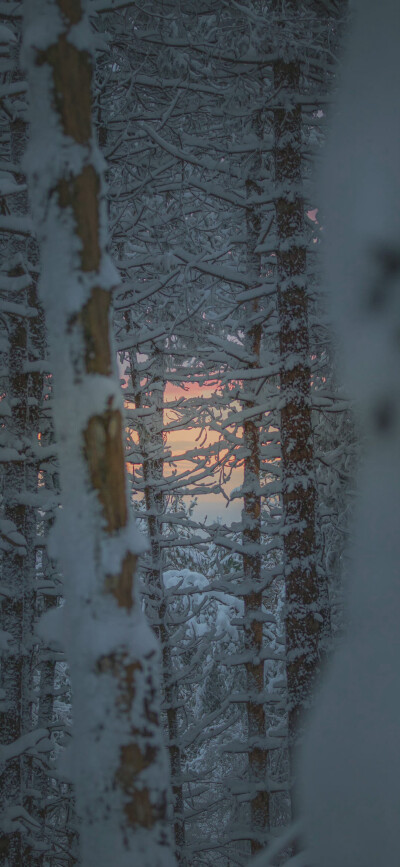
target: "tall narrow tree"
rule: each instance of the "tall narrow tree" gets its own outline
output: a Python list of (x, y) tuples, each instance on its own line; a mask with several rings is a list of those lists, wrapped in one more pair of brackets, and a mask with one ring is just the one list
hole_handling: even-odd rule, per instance
[[(122, 402), (115, 373), (109, 319), (111, 290), (116, 278), (106, 253), (102, 168), (94, 141), (91, 117), (92, 56), (90, 27), (79, 0), (25, 0), (25, 52), (30, 84), (32, 136), (27, 161), (32, 203), (41, 250), (43, 271), (40, 290), (47, 319), (54, 374), (55, 423), (60, 443), (60, 464), (63, 510), (52, 536), (67, 585), (67, 603), (56, 628), (68, 642), (73, 694), (74, 732), (70, 758), (81, 825), (82, 864), (129, 866), (134, 853), (143, 865), (173, 865), (166, 819), (168, 769), (159, 731), (158, 688), (158, 649), (150, 629), (144, 621), (134, 582), (137, 544), (128, 509), (124, 467)], [(49, 635), (61, 612), (46, 617)]]
[[(316, 560), (315, 515), (316, 511), (316, 488), (311, 407), (310, 347), (309, 336), (309, 298), (307, 288), (307, 246), (304, 233), (305, 202), (302, 187), (302, 114), (300, 88), (301, 66), (299, 53), (294, 42), (290, 59), (281, 50), (274, 66), (274, 85), (277, 96), (274, 111), (276, 197), (275, 202), (277, 279), (279, 326), (281, 411), (282, 495), (284, 518), (284, 548), (285, 568), (287, 671), (289, 706), (289, 748), (291, 753), (299, 734), (300, 718), (308, 705), (319, 667), (320, 636), (324, 622)], [(288, 19), (295, 14), (295, 4), (290, 1), (287, 5)], [(293, 20), (285, 23), (289, 33), (293, 31)], [(277, 23), (282, 31), (282, 20)]]

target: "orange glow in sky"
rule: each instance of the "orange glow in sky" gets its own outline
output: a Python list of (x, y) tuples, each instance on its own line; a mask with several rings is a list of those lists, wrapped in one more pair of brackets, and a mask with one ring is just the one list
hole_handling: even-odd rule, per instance
[[(194, 428), (170, 431), (166, 435), (166, 444), (170, 449), (173, 457), (183, 454), (187, 450), (196, 450), (200, 444), (204, 447), (217, 443), (219, 439), (218, 431), (193, 427)], [(226, 501), (222, 494), (211, 493), (199, 495), (196, 516), (200, 518), (206, 515), (213, 521), (219, 515), (224, 520), (238, 520), (241, 507), (241, 500), (236, 500), (226, 509)], [(166, 387), (165, 396), (166, 403), (175, 401), (181, 398), (212, 398), (217, 388), (217, 383), (202, 385), (191, 383), (184, 388), (169, 382)], [(225, 493), (229, 494), (235, 487), (239, 487), (243, 480), (243, 472), (241, 467), (233, 469), (229, 479), (224, 484)], [(189, 461), (179, 460), (176, 464), (178, 473), (193, 468), (193, 464)], [(172, 413), (166, 408), (165, 413), (165, 419), (167, 423), (172, 417)], [(216, 457), (211, 456), (209, 460), (210, 470), (216, 463)], [(219, 482), (219, 471), (214, 475), (214, 483)], [(203, 480), (207, 483), (213, 481), (212, 473), (208, 478)]]
[[(183, 472), (196, 473), (196, 460), (185, 460), (181, 458), (187, 451), (198, 451), (198, 459), (201, 460), (203, 449), (218, 442), (219, 438), (219, 433), (208, 428), (194, 427), (166, 431), (165, 444), (170, 451), (172, 458), (176, 458), (176, 462), (165, 463), (165, 475), (169, 476), (175, 472), (179, 477)], [(242, 503), (240, 499), (235, 500), (226, 509), (226, 501), (222, 494), (211, 493), (199, 494), (195, 515), (199, 520), (204, 520), (205, 516), (214, 521), (219, 516), (228, 523), (239, 519)], [(217, 388), (217, 383), (204, 384), (189, 383), (183, 387), (174, 383), (168, 382), (165, 391), (165, 399), (164, 422), (166, 426), (177, 419), (172, 406), (170, 410), (167, 406), (181, 399), (198, 398), (205, 399), (212, 398)], [(243, 476), (243, 469), (239, 467), (232, 470), (230, 478), (224, 482), (224, 488), (227, 494), (242, 484)], [(208, 458), (210, 473), (200, 481), (201, 485), (217, 484), (219, 480), (219, 468), (213, 475), (212, 468), (216, 463), (217, 458), (213, 455)], [(128, 464), (128, 472), (132, 473), (132, 465)], [(190, 484), (190, 474), (187, 482)], [(188, 503), (191, 498), (185, 498)]]

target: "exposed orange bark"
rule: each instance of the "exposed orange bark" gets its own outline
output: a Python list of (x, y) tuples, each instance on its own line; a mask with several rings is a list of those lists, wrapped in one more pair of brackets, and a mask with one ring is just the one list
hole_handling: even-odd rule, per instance
[[(92, 282), (88, 299), (66, 324), (66, 333), (71, 341), (71, 358), (75, 389), (86, 376), (110, 377), (112, 370), (112, 349), (109, 317), (111, 297), (109, 289), (101, 286), (100, 271), (104, 253), (100, 236), (100, 200), (102, 180), (93, 158), (92, 144), (91, 95), (92, 66), (90, 53), (76, 45), (71, 37), (71, 28), (82, 20), (83, 14), (80, 0), (53, 0), (60, 13), (65, 27), (48, 49), (36, 53), (36, 63), (39, 67), (45, 65), (52, 73), (53, 111), (67, 140), (86, 148), (86, 157), (79, 171), (65, 166), (54, 190), (49, 191), (50, 195), (56, 194), (60, 210), (65, 212), (69, 225), (73, 221), (72, 235), (80, 244), (80, 269), (87, 283)], [(120, 789), (123, 796), (126, 831), (139, 827), (148, 829), (165, 816), (166, 805), (164, 780), (160, 785), (160, 798), (138, 779), (142, 771), (158, 759), (158, 746), (146, 741), (146, 726), (159, 725), (153, 706), (155, 689), (152, 679), (152, 664), (148, 656), (146, 663), (122, 648), (99, 659), (96, 669), (99, 678), (113, 677), (118, 699), (114, 712), (124, 731), (130, 732), (129, 741), (121, 743), (120, 764), (109, 787)], [(125, 473), (122, 414), (110, 398), (102, 411), (92, 414), (82, 432), (81, 452), (85, 474), (100, 509), (93, 511), (92, 521), (97, 521), (94, 539), (88, 541), (97, 551), (103, 541), (116, 537), (128, 527), (129, 517)], [(134, 582), (136, 554), (128, 549), (122, 558), (119, 569), (114, 575), (99, 568), (103, 593), (114, 597), (118, 606), (129, 613), (135, 604)], [(137, 679), (140, 683), (142, 719), (136, 728), (131, 709), (137, 699)], [(94, 563), (99, 558), (95, 552)]]

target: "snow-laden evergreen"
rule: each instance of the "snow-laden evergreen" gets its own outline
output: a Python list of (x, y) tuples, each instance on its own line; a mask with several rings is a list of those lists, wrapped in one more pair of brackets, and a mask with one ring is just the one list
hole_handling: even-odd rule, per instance
[(62, 508), (52, 532), (52, 551), (63, 569), (66, 591), (66, 607), (46, 613), (41, 624), (41, 633), (69, 648), (73, 711), (73, 739), (65, 761), (75, 788), (82, 865), (130, 865), (133, 854), (149, 866), (174, 864), (166, 821), (168, 769), (159, 728), (158, 647), (142, 612), (134, 579), (136, 559), (140, 544), (129, 512), (123, 456), (123, 417), (109, 325), (110, 292), (117, 278), (106, 251), (107, 218), (104, 211), (103, 164), (94, 140), (91, 114), (92, 38), (88, 19), (79, 2), (68, 4), (54, 0), (25, 3), (24, 36), (25, 58), (29, 82), (31, 137), (25, 162), (28, 174), (33, 214), (40, 246), (42, 271), (39, 286), (47, 321), (54, 384), (53, 395), (55, 427), (59, 444)]
[[(388, 134), (384, 161), (380, 156), (387, 103), (381, 100), (378, 125), (359, 165), (384, 180), (365, 194), (368, 207), (358, 230), (358, 206), (342, 207), (354, 179), (355, 201), (365, 195), (362, 176), (345, 157), (328, 172), (337, 179), (324, 199), (317, 174), (334, 102), (347, 3), (343, 0), (248, 0), (233, 4), (169, 0), (132, 4), (117, 0), (86, 0), (85, 15), (78, 0), (26, 0), (25, 57), (28, 81), (16, 62), (23, 5), (6, 0), (0, 3), (0, 124), (0, 241), (5, 263), (0, 270), (2, 632), (0, 638), (2, 692), (3, 828), (0, 851), (12, 867), (125, 864), (216, 867), (255, 865), (312, 864), (305, 832), (321, 864), (331, 864), (321, 766), (340, 789), (340, 781), (326, 757), (317, 721), (300, 770), (296, 761), (327, 655), (343, 640), (346, 585), (353, 573), (346, 549), (357, 494), (354, 469), (360, 451), (371, 456), (368, 472), (373, 512), (358, 519), (371, 567), (378, 571), (376, 540), (390, 524), (385, 511), (397, 416), (396, 334), (397, 220), (384, 206), (393, 154)], [(369, 302), (341, 301), (356, 248), (362, 261), (367, 229), (378, 239), (362, 280)], [(364, 410), (353, 419), (351, 389), (338, 361), (352, 354), (354, 323), (358, 322), (355, 346), (375, 348), (353, 372)], [(349, 129), (359, 116), (358, 135), (369, 137), (369, 118), (359, 86), (357, 113), (352, 100), (340, 111)], [(323, 293), (322, 238), (333, 237), (328, 274), (339, 302), (332, 313)], [(26, 160), (32, 207), (27, 209), (27, 182), (20, 161), (30, 131)], [(343, 840), (352, 841), (345, 824), (335, 839), (342, 865)], [(382, 674), (381, 723), (387, 722), (386, 684)], [(331, 319), (347, 332), (338, 351)], [(328, 722), (336, 720), (333, 693), (327, 692)], [(364, 630), (355, 628), (352, 647), (363, 648)], [(357, 755), (346, 729), (343, 751)], [(353, 693), (363, 702), (363, 676)], [(37, 282), (49, 337), (36, 295)], [(377, 91), (384, 92), (384, 64)], [(334, 151), (345, 151), (338, 135)]]

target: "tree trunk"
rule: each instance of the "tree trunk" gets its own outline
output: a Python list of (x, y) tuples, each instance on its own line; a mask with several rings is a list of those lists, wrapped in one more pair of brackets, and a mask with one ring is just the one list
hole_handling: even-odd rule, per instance
[[(150, 369), (148, 389), (144, 387), (146, 408), (150, 407), (153, 411), (151, 416), (145, 415), (144, 422), (139, 419), (137, 425), (140, 449), (143, 462), (143, 490), (146, 509), (150, 548), (148, 564), (145, 568), (145, 579), (154, 618), (158, 625), (154, 628), (161, 645), (164, 695), (167, 720), (173, 796), (175, 853), (180, 867), (186, 867), (184, 806), (182, 778), (181, 748), (179, 744), (178, 701), (178, 686), (173, 674), (173, 668), (170, 638), (167, 620), (168, 610), (163, 579), (164, 558), (162, 544), (162, 517), (165, 511), (163, 487), (164, 467), (164, 421), (165, 361), (160, 350), (155, 349)], [(143, 392), (135, 372), (135, 355), (130, 352), (130, 362), (133, 390), (136, 395), (135, 405), (137, 409), (143, 406)]]
[(299, 93), (300, 65), (296, 59), (290, 62), (278, 60), (274, 68), (274, 85), (282, 105), (274, 114), (275, 140), (275, 178), (278, 190), (276, 209), (279, 333), (280, 361), (282, 484), (286, 602), (286, 633), (289, 728), (289, 750), (291, 755), (299, 737), (302, 713), (309, 705), (319, 666), (319, 644), (326, 613), (317, 574), (315, 540), (316, 484), (314, 472), (313, 434), (311, 420), (311, 394), (308, 319), (308, 300), (306, 280), (306, 249), (304, 237), (304, 203), (301, 191), (301, 107), (289, 101)]
[(73, 696), (74, 732), (70, 760), (81, 824), (81, 856), (83, 865), (130, 867), (135, 856), (142, 867), (173, 865), (166, 823), (168, 769), (160, 734), (158, 698), (158, 647), (142, 615), (134, 579), (137, 542), (128, 509), (124, 466), (122, 401), (115, 369), (109, 322), (111, 290), (116, 279), (105, 252), (105, 221), (100, 163), (93, 139), (91, 116), (91, 85), (92, 69), (89, 25), (78, 0), (25, 0), (25, 47), (30, 84), (32, 137), (27, 160), (32, 202), (42, 254), (43, 275), (40, 287), (47, 320), (54, 378), (54, 407), (57, 438), (60, 443), (60, 471), (63, 508), (53, 532), (53, 542), (66, 581), (66, 608), (47, 616), (47, 632), (61, 634), (68, 648)]
[[(263, 597), (261, 583), (261, 511), (260, 474), (261, 468), (260, 443), (260, 430), (262, 419), (260, 415), (255, 415), (243, 423), (243, 440), (246, 451), (244, 462), (242, 533), (244, 551), (243, 558), (244, 582), (250, 588), (244, 597), (244, 626), (245, 646), (253, 658), (246, 663), (246, 684), (249, 697), (246, 703), (249, 750), (248, 754), (250, 783), (252, 790), (250, 805), (251, 853), (255, 853), (264, 847), (269, 826), (270, 807), (267, 780), (268, 753), (265, 747), (266, 733), (264, 662), (260, 657), (263, 646)], [(260, 360), (263, 327), (259, 302), (255, 299), (246, 311), (247, 330), (246, 339), (246, 349), (253, 360), (248, 366), (255, 370), (260, 367)], [(256, 251), (261, 225), (260, 215), (255, 205), (250, 205), (246, 212), (247, 243), (246, 254), (248, 271), (256, 281), (260, 279), (261, 267), (260, 256)], [(249, 198), (259, 193), (261, 163), (260, 156), (257, 151), (252, 160), (249, 178), (246, 183), (246, 191)], [(258, 381), (244, 383), (245, 392), (252, 392), (243, 403), (245, 409), (253, 409), (259, 401), (257, 397)], [(258, 112), (252, 120), (252, 131), (261, 141), (262, 135), (261, 121)]]

